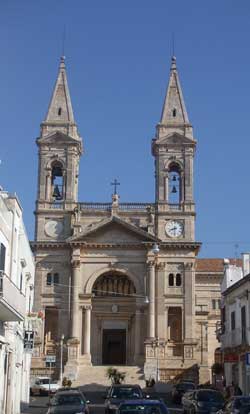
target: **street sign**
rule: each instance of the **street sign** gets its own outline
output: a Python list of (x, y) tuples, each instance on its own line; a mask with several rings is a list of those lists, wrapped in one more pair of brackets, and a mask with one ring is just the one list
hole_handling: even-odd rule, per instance
[(46, 363), (55, 363), (56, 361), (56, 355), (46, 355), (45, 359), (46, 361)]
[(247, 366), (250, 365), (250, 352), (248, 352), (245, 354), (246, 358), (246, 364)]
[(24, 334), (24, 348), (26, 351), (31, 350), (33, 350), (34, 346), (34, 331), (28, 330), (26, 330)]

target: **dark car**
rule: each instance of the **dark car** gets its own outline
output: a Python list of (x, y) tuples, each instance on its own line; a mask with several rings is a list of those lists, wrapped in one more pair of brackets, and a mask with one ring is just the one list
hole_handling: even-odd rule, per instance
[(224, 404), (224, 399), (221, 393), (218, 391), (210, 389), (200, 389), (193, 392), (188, 392), (183, 395), (182, 400), (184, 414), (195, 414), (193, 413), (207, 414), (214, 413), (218, 411), (223, 408)]
[(173, 387), (172, 394), (172, 401), (175, 403), (181, 403), (182, 396), (187, 392), (195, 389), (195, 384), (192, 382), (186, 381), (184, 381), (177, 384)]
[(105, 414), (114, 414), (116, 413), (121, 402), (125, 400), (131, 400), (142, 399), (144, 398), (142, 390), (140, 386), (139, 385), (121, 384), (115, 384), (110, 387), (110, 388), (106, 397), (105, 402)]
[(217, 414), (237, 414), (235, 413), (242, 414), (248, 414), (250, 411), (250, 397), (244, 396), (235, 396), (230, 399), (221, 410), (218, 411)]
[(82, 393), (77, 390), (69, 390), (65, 391), (61, 390), (55, 395), (51, 401), (47, 414), (85, 414), (89, 414), (89, 411), (87, 403)]
[(155, 400), (141, 399), (143, 400), (128, 400), (121, 403), (119, 407), (118, 414), (168, 414), (168, 410), (167, 407), (163, 401)]

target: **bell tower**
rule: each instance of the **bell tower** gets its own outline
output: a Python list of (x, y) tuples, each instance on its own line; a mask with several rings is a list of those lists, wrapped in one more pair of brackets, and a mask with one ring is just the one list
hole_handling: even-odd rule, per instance
[[(38, 189), (36, 207), (36, 240), (43, 240), (49, 238), (61, 238), (69, 236), (69, 229), (67, 229), (67, 217), (77, 201), (78, 195), (78, 179), (79, 163), (82, 152), (82, 140), (79, 134), (74, 118), (71, 100), (67, 80), (65, 62), (65, 58), (61, 57), (58, 74), (46, 117), (41, 126), (40, 137), (36, 140), (39, 150)], [(51, 219), (56, 210), (56, 218)]]
[(156, 217), (156, 233), (159, 238), (165, 241), (194, 241), (195, 233), (194, 225), (195, 217), (195, 206), (193, 198), (193, 162), (196, 144), (193, 134), (193, 128), (189, 121), (180, 83), (176, 63), (176, 58), (172, 56), (169, 82), (164, 103), (160, 122), (156, 128), (156, 136), (152, 142), (152, 153), (155, 158), (155, 187)]

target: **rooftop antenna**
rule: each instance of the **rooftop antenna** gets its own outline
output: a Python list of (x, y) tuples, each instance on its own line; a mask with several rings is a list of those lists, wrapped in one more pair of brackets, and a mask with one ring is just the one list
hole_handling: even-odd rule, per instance
[(64, 58), (65, 54), (65, 48), (66, 32), (66, 24), (64, 24), (62, 36), (62, 55)]
[(173, 31), (172, 36), (172, 57), (175, 56), (175, 35)]
[(235, 265), (237, 265), (238, 253), (239, 244), (237, 242), (234, 247), (235, 247)]

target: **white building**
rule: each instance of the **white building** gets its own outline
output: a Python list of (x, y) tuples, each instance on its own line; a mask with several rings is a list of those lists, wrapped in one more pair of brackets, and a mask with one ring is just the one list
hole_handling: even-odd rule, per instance
[(221, 286), (222, 294), (222, 315), (221, 340), (224, 359), (224, 367), (226, 383), (229, 385), (233, 382), (239, 385), (245, 394), (250, 394), (250, 364), (250, 357), (250, 272), (249, 274), (250, 253), (243, 254), (243, 269), (236, 265), (232, 265), (225, 259), (224, 279)]
[(33, 257), (25, 230), (22, 218), (22, 209), (16, 195), (11, 195), (8, 193), (0, 190), (0, 414), (17, 414), (21, 412), (21, 407), (28, 403), (29, 399), (29, 375), (31, 358), (31, 354), (24, 350), (24, 335), (26, 330), (30, 329), (28, 315), (32, 308), (33, 304), (34, 268)]

